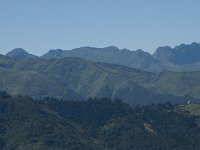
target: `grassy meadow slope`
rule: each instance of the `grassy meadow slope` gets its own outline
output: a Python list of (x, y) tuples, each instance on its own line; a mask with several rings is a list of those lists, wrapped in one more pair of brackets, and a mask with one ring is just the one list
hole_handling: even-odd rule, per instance
[[(96, 63), (77, 58), (45, 59), (36, 58), (34, 59), (27, 59), (19, 61), (10, 58), (12, 62), (8, 68), (7, 65), (0, 67), (0, 86), (1, 90), (6, 90), (13, 94), (29, 95), (38, 99), (50, 96), (68, 100), (70, 99), (77, 100), (85, 98), (95, 97), (100, 98), (105, 97), (122, 99), (126, 102), (133, 104), (144, 104), (169, 101), (179, 102), (180, 101), (188, 101), (187, 97), (182, 98), (181, 96), (189, 95), (200, 99), (200, 93), (197, 92), (200, 87), (199, 80), (200, 77), (198, 72), (181, 73), (165, 71), (160, 73), (152, 73), (138, 70), (138, 69), (129, 68), (124, 66), (113, 65), (104, 63)], [(6, 60), (4, 64), (8, 64)]]

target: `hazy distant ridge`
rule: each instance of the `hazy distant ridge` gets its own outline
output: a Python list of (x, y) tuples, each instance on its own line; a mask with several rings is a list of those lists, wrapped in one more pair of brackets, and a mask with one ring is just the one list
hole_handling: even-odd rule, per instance
[[(122, 65), (147, 71), (154, 72), (159, 72), (163, 70), (184, 71), (200, 71), (200, 44), (196, 43), (192, 43), (191, 45), (182, 44), (173, 48), (166, 46), (158, 48), (153, 55), (147, 52), (140, 50), (132, 51), (125, 49), (120, 49), (116, 47), (112, 46), (103, 48), (87, 47), (83, 47), (70, 50), (63, 50), (59, 49), (55, 50), (51, 50), (42, 56), (40, 57), (47, 59), (54, 58), (73, 57), (77, 57), (82, 58), (86, 60), (97, 62), (101, 62), (113, 64)], [(22, 49), (14, 49), (6, 55), (17, 59), (21, 59), (36, 58), (36, 56), (29, 53)]]

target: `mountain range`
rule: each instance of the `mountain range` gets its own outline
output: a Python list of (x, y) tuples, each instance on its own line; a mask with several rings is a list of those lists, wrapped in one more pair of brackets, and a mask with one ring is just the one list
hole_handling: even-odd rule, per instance
[(190, 71), (193, 70), (198, 70), (200, 55), (198, 54), (200, 50), (200, 46), (197, 42), (190, 45), (183, 45), (178, 46), (173, 49), (169, 47), (159, 47), (153, 55), (141, 50), (133, 51), (125, 50), (127, 49), (120, 50), (116, 47), (97, 48), (85, 47), (75, 49), (70, 51), (58, 50), (52, 50), (40, 57), (30, 54), (24, 50), (19, 48), (15, 49), (7, 54), (6, 56), (0, 54), (0, 90), (5, 90), (12, 94), (28, 95), (34, 97), (32, 98), (41, 99), (47, 97), (54, 97), (66, 100), (81, 100), (91, 98), (103, 98), (103, 97), (123, 99), (124, 102), (132, 104), (143, 104), (156, 103), (168, 101), (175, 102), (181, 102), (191, 100), (195, 101), (200, 99), (200, 71)]
[[(151, 55), (150, 53), (139, 50), (133, 51), (126, 49), (120, 49), (114, 46), (107, 47), (103, 48), (85, 47), (78, 48), (70, 50), (63, 50), (59, 49), (55, 50), (51, 50), (45, 54), (39, 57), (45, 59), (71, 57), (78, 57), (87, 60), (95, 62), (101, 62), (120, 65), (147, 71), (152, 72), (160, 72), (164, 70), (179, 71), (183, 72), (190, 71), (200, 71), (200, 44), (195, 42), (189, 45), (182, 44), (173, 48), (168, 46), (160, 47), (156, 50), (154, 54)], [(8, 53), (7, 52), (7, 56), (16, 58), (17, 59), (35, 58), (38, 57), (31, 54), (20, 48), (17, 48)]]

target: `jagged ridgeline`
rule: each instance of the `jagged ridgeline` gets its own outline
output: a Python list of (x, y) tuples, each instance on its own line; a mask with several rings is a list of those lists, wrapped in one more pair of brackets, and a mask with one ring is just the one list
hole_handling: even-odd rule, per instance
[[(181, 71), (183, 72), (188, 71), (200, 71), (200, 44), (195, 42), (189, 45), (182, 44), (173, 48), (166, 46), (160, 47), (156, 49), (154, 54), (151, 55), (150, 53), (141, 50), (131, 51), (127, 49), (120, 49), (114, 46), (107, 47), (103, 48), (87, 47), (83, 47), (70, 50), (60, 50), (62, 49), (51, 50), (42, 56), (40, 57), (47, 59), (53, 58), (78, 57), (87, 60), (95, 62), (101, 62), (113, 64), (121, 65), (142, 70), (153, 72), (159, 72), (164, 70)], [(6, 54), (7, 56), (15, 58), (19, 60), (30, 58), (36, 58), (37, 56), (30, 54), (23, 49), (17, 48)]]
[(52, 98), (47, 98), (42, 101), (36, 101), (29, 97), (16, 96), (11, 96), (5, 92), (0, 92), (0, 150), (25, 150), (29, 149), (34, 150), (89, 150), (141, 150), (153, 150), (157, 149), (162, 150), (186, 150), (190, 149), (195, 150), (199, 150), (200, 142), (199, 114), (196, 108), (200, 106), (196, 104), (178, 106), (169, 103), (153, 105), (139, 106), (133, 106), (126, 104), (119, 100), (101, 99), (92, 99), (85, 101), (63, 101)]

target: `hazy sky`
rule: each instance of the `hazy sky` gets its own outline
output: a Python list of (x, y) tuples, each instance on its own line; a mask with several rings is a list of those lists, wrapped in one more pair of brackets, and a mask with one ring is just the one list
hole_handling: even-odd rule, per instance
[(4, 54), (12, 49), (21, 47), (25, 49), (29, 52), (38, 55), (42, 55), (50, 49), (70, 49), (83, 46), (105, 47), (112, 45), (122, 48), (127, 48), (131, 50), (141, 49), (152, 53), (157, 47), (165, 45), (174, 46), (183, 43), (189, 44), (193, 42), (200, 42), (200, 0), (0, 0), (0, 53)]

